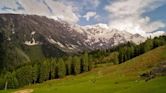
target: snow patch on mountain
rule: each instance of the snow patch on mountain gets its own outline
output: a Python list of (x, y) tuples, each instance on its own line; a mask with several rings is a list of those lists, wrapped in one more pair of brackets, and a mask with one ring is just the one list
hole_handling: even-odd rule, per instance
[(63, 48), (66, 47), (64, 45), (59, 42), (54, 40), (55, 39), (49, 38), (46, 39), (52, 44), (56, 44)]
[(24, 45), (25, 44), (29, 46), (39, 45), (40, 44), (37, 40), (36, 42), (34, 38), (32, 38), (32, 41), (25, 41)]
[(32, 34), (30, 35), (33, 35), (37, 32), (34, 31), (30, 33)]

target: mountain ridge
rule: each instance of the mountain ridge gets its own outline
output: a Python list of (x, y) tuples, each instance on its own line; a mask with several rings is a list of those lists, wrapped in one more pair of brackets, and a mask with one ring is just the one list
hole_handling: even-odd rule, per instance
[[(23, 63), (26, 63), (30, 61), (33, 62), (39, 61), (45, 58), (56, 57), (61, 57), (66, 55), (70, 55), (77, 54), (80, 52), (87, 51), (91, 51), (100, 49), (102, 50), (109, 49), (122, 43), (133, 42), (137, 44), (143, 42), (147, 39), (138, 34), (134, 34), (134, 35), (125, 31), (120, 31), (116, 29), (110, 29), (105, 25), (101, 24), (90, 27), (85, 27), (77, 25), (73, 25), (68, 23), (64, 21), (49, 19), (47, 17), (34, 15), (30, 15), (10, 14), (0, 14), (0, 36), (1, 36), (0, 40), (1, 40), (0, 44), (3, 50), (4, 56), (3, 60), (7, 60), (5, 64), (8, 65), (7, 63), (14, 65), (14, 64), (11, 63), (18, 63), (22, 64), (23, 59), (27, 59)], [(24, 57), (19, 55), (24, 54)], [(105, 27), (100, 27), (103, 26)]]
[[(16, 40), (22, 40), (22, 44), (23, 43), (30, 46), (34, 45), (38, 45), (45, 44), (42, 42), (46, 42), (54, 45), (58, 45), (56, 46), (61, 49), (65, 52), (70, 52), (86, 50), (105, 49), (110, 48), (113, 46), (130, 41), (135, 43), (138, 44), (145, 41), (147, 37), (144, 37), (139, 34), (132, 34), (126, 31), (120, 31), (116, 29), (111, 29), (105, 24), (98, 24), (90, 26), (81, 26), (77, 25), (73, 26), (73, 25), (66, 22), (65, 21), (49, 19), (49, 18), (43, 16), (31, 15), (10, 14), (2, 14), (0, 15), (1, 19), (1, 28), (5, 27), (6, 26), (2, 24), (11, 23), (12, 24), (9, 29), (12, 35), (16, 34), (19, 38)], [(165, 34), (165, 33), (161, 31), (159, 32), (153, 33), (149, 33), (149, 38), (152, 34), (153, 35), (159, 36)], [(9, 41), (13, 38), (9, 37), (8, 38)], [(23, 28), (26, 31), (22, 31)], [(39, 39), (40, 36), (40, 41)], [(6, 23), (5, 22), (6, 19)]]

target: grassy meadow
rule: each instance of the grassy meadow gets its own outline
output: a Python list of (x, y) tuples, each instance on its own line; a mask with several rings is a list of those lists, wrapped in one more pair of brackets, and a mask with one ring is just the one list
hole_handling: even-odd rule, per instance
[[(64, 77), (66, 78), (52, 80), (44, 82), (44, 83), (26, 86), (22, 88), (14, 90), (0, 91), (0, 93), (50, 93), (166, 93), (166, 76), (158, 77), (155, 78), (146, 82), (140, 77), (141, 74), (150, 70), (155, 66), (161, 62), (165, 61), (166, 59), (166, 46), (162, 46), (135, 58), (132, 59), (124, 63), (118, 65), (106, 64), (102, 65), (98, 65), (98, 67), (89, 72), (84, 73), (76, 76), (70, 76)], [(26, 90), (24, 91), (21, 90)]]

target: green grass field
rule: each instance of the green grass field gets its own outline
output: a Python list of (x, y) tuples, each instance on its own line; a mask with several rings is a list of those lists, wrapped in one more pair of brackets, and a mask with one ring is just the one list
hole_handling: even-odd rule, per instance
[(42, 84), (38, 84), (26, 86), (23, 88), (15, 90), (1, 91), (0, 92), (1, 93), (12, 93), (10, 92), (19, 93), (30, 93), (32, 92), (14, 92), (16, 91), (29, 89), (34, 91), (32, 93), (166, 93), (166, 76), (161, 77), (157, 77), (147, 82), (144, 80), (140, 78), (140, 73), (141, 74), (152, 69), (152, 67), (156, 66), (157, 64), (166, 60), (166, 46), (164, 46), (153, 50), (140, 56), (130, 60), (122, 64), (118, 65), (114, 65), (108, 64), (102, 65), (97, 68), (93, 69), (92, 71), (88, 72), (75, 76), (69, 76), (62, 79), (51, 80), (43, 83)]

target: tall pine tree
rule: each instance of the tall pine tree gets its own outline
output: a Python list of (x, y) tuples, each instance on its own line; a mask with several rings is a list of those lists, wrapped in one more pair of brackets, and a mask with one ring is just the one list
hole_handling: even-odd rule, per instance
[(58, 72), (57, 73), (59, 78), (61, 78), (65, 77), (66, 73), (66, 67), (64, 62), (62, 58), (60, 58), (57, 64), (58, 64), (57, 67)]
[(80, 59), (78, 56), (74, 56), (72, 62), (72, 70), (73, 74), (77, 75), (78, 74), (81, 72), (81, 68)]
[(88, 70), (88, 66), (89, 62), (88, 57), (88, 53), (86, 51), (83, 55), (81, 64), (82, 68), (82, 72), (87, 72)]

